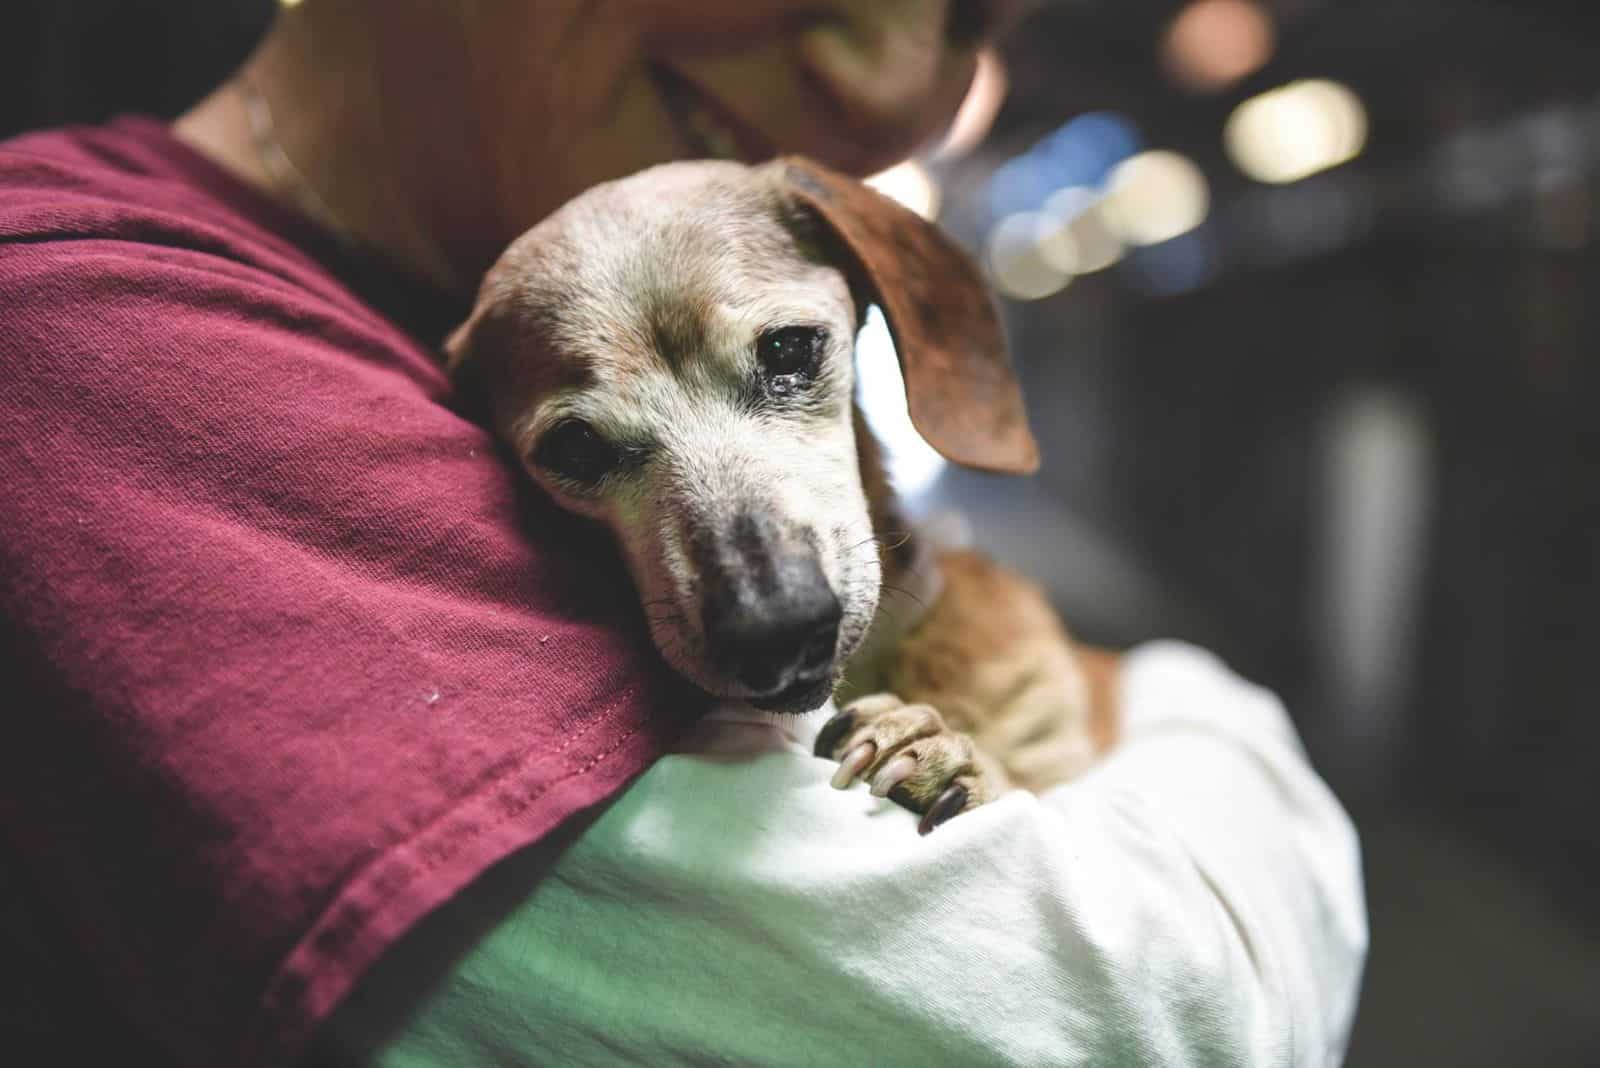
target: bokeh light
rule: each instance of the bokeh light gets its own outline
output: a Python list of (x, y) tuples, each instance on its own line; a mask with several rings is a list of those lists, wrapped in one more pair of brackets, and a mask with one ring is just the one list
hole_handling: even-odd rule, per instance
[(1224, 131), (1225, 146), (1231, 159), (1247, 175), (1262, 182), (1283, 183), (1297, 181), (1355, 158), (1366, 145), (1368, 115), (1356, 92), (1337, 82), (1318, 79), (1293, 82), (1245, 101), (1230, 115)]
[(1089, 274), (1109, 267), (1122, 257), (1125, 249), (1123, 241), (1107, 223), (1100, 209), (1100, 197), (1096, 191), (1083, 187), (1070, 187), (1052, 194), (1042, 212), (1050, 224), (1039, 244), (1039, 254), (1047, 264), (1072, 275)]
[(1143, 138), (1133, 122), (1120, 114), (1101, 111), (1080, 115), (1040, 141), (1033, 150), (1055, 179), (1055, 188), (1074, 185), (1097, 186), (1105, 182), (1114, 167), (1143, 148)]
[(1276, 42), (1271, 17), (1254, 0), (1198, 0), (1182, 11), (1169, 26), (1162, 43), (1162, 60), (1170, 76), (1180, 85), (1198, 91), (1216, 91), (1226, 88), (1260, 69), (1271, 56)]
[(1115, 112), (1093, 112), (1078, 116), (1038, 141), (1026, 152), (1002, 164), (991, 176), (987, 191), (992, 218), (999, 219), (1019, 212), (1038, 211), (1052, 194), (1067, 187), (1100, 188), (1117, 165), (1140, 150), (1144, 138), (1131, 120)]
[(986, 249), (985, 264), (997, 288), (1005, 295), (1017, 300), (1037, 300), (1060, 291), (1071, 279), (1071, 272), (1053, 263), (1042, 254), (1041, 247), (1057, 228), (1049, 217), (1039, 212), (1019, 212), (1004, 218), (991, 232)]
[(1149, 151), (1130, 158), (1117, 166), (1110, 179), (1108, 191), (1099, 209), (1110, 229), (1130, 245), (1138, 246), (1158, 244), (1170, 240), (1198, 227), (1206, 218), (1210, 205), (1209, 187), (1199, 167), (1187, 157), (1173, 151)]

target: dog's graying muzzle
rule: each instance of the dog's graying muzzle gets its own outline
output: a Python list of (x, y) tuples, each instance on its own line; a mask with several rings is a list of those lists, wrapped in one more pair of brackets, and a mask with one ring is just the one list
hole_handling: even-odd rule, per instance
[(747, 513), (736, 518), (720, 537), (712, 536), (699, 563), (705, 593), (702, 605), (702, 624), (709, 654), (722, 671), (761, 698), (819, 686), (831, 680), (842, 610), (840, 602), (828, 583), (815, 551), (803, 538), (789, 537), (773, 521)]

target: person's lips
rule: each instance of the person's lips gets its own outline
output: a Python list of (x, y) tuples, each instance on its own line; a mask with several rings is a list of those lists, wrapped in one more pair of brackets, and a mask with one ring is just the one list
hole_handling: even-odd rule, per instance
[(670, 68), (658, 64), (651, 67), (652, 76), (659, 87), (665, 107), (683, 139), (698, 156), (755, 163), (772, 158), (777, 150), (770, 140), (721, 105), (716, 99)]

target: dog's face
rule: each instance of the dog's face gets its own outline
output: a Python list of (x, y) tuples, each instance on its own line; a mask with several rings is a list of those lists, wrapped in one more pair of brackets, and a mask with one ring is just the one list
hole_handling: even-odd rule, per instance
[(670, 665), (704, 690), (776, 710), (802, 711), (822, 704), (873, 619), (879, 588), (879, 555), (858, 465), (852, 414), (853, 352), (859, 310), (840, 239), (827, 222), (798, 199), (781, 170), (724, 163), (670, 164), (593, 190), (564, 207), (512, 245), (486, 281), (473, 318), (449, 343), (453, 370), (485, 394), (496, 430), (556, 502), (608, 525), (628, 560), (655, 642)]

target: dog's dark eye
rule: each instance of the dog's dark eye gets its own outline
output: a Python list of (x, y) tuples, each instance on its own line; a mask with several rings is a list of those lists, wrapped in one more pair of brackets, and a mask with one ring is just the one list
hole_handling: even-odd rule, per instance
[(618, 465), (622, 454), (620, 448), (603, 437), (588, 423), (579, 419), (569, 419), (559, 423), (540, 438), (533, 456), (535, 464), (557, 477), (586, 486), (594, 486)]
[(762, 332), (757, 341), (757, 354), (769, 388), (775, 393), (782, 394), (791, 393), (803, 388), (815, 377), (819, 370), (828, 335), (824, 329), (811, 326), (787, 326)]

